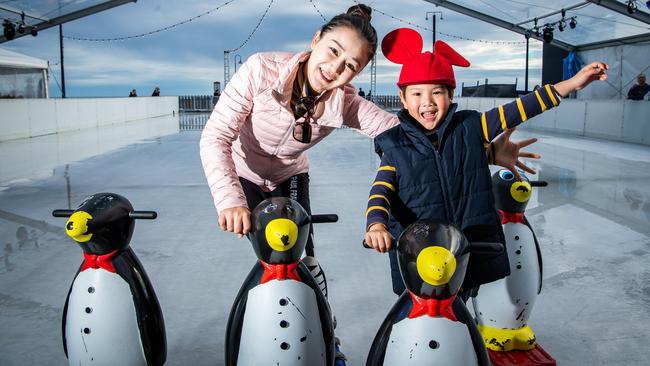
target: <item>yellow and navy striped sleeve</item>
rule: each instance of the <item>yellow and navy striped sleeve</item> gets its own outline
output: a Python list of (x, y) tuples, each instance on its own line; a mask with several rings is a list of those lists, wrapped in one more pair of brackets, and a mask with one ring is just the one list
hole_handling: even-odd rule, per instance
[(382, 159), (375, 179), (370, 190), (367, 207), (366, 216), (366, 228), (375, 223), (380, 223), (387, 225), (389, 216), (391, 199), (394, 197), (397, 187), (396, 180), (396, 168), (388, 163), (384, 155)]
[(489, 142), (506, 129), (510, 129), (543, 112), (558, 105), (561, 99), (552, 85), (545, 85), (544, 87), (536, 88), (533, 92), (518, 98), (514, 101), (485, 112), (481, 116), (481, 126), (483, 134), (484, 142)]

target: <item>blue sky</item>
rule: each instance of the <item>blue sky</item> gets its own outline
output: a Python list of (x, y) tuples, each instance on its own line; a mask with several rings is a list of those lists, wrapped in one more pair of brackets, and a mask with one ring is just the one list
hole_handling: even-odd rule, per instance
[[(235, 0), (215, 11), (190, 22), (160, 33), (124, 41), (94, 42), (64, 39), (66, 90), (68, 97), (125, 96), (135, 87), (140, 95), (149, 95), (155, 86), (159, 84), (164, 95), (211, 94), (213, 81), (223, 81), (223, 50), (239, 47), (247, 38), (271, 3), (270, 9), (252, 38), (237, 52), (244, 60), (253, 53), (263, 51), (283, 51), (296, 52), (307, 49), (314, 33), (324, 22), (316, 9), (328, 19), (355, 4), (350, 0), (244, 0)], [(67, 23), (63, 26), (65, 36), (81, 38), (110, 38), (137, 35), (165, 27), (193, 17), (224, 4), (227, 0), (210, 1), (204, 0), (171, 1), (160, 0), (141, 0)], [(393, 18), (398, 18), (425, 28), (431, 29), (431, 18), (425, 20), (426, 11), (443, 11), (443, 20), (437, 19), (437, 31), (456, 36), (481, 40), (523, 42), (522, 36), (420, 0), (378, 0), (365, 2), (390, 17), (374, 11), (372, 21), (380, 38), (393, 29), (409, 25)], [(523, 88), (525, 57), (525, 44), (499, 44), (468, 41), (438, 34), (437, 38), (447, 41), (473, 63), (470, 69), (456, 68), (458, 86), (463, 82), (473, 85), (488, 78), (490, 83), (512, 83), (519, 78), (519, 89)], [(41, 32), (35, 38), (30, 36), (4, 43), (1, 47), (48, 60), (53, 74), (50, 80), (51, 96), (60, 97), (60, 84), (58, 26)], [(399, 73), (399, 66), (392, 64), (380, 55), (378, 59), (377, 78), (379, 94), (396, 94), (395, 83)], [(541, 42), (531, 40), (529, 87), (539, 83), (541, 76)], [(369, 88), (370, 74), (368, 66), (353, 82), (356, 87)], [(431, 47), (431, 30), (418, 30), (424, 37), (425, 47)]]

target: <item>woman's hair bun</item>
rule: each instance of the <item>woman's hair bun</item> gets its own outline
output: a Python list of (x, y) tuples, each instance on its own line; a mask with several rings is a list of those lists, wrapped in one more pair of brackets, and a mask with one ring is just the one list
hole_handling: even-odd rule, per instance
[(347, 15), (360, 17), (366, 21), (366, 22), (370, 22), (371, 21), (371, 17), (372, 9), (368, 6), (364, 4), (357, 4), (352, 6), (348, 9), (346, 13)]

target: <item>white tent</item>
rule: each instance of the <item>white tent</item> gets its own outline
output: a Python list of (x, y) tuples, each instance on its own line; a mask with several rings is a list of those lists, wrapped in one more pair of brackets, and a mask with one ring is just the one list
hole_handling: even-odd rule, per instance
[(48, 77), (48, 61), (4, 49), (0, 49), (0, 98), (49, 98)]

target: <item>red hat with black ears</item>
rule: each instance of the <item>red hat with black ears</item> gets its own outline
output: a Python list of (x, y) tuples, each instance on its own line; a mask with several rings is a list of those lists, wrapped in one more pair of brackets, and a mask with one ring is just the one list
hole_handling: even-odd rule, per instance
[(452, 65), (464, 67), (470, 66), (470, 62), (443, 41), (436, 41), (434, 45), (434, 54), (429, 51), (422, 53), (423, 43), (421, 35), (415, 30), (407, 28), (399, 28), (386, 35), (382, 41), (382, 52), (387, 59), (395, 63), (403, 65), (397, 85), (401, 87), (414, 84), (442, 84), (456, 88), (456, 83)]

